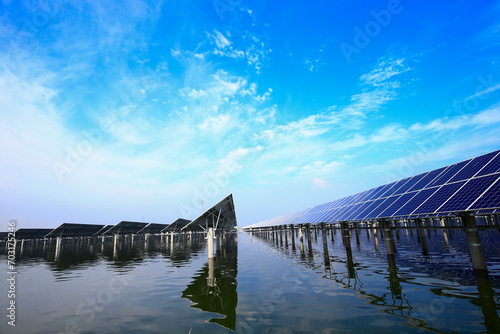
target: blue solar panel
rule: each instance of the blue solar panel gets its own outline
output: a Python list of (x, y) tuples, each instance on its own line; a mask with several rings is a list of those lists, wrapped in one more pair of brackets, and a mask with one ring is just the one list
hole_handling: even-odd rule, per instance
[(422, 179), (425, 175), (426, 174), (420, 174), (415, 176), (414, 176), (403, 186), (394, 193), (394, 195), (401, 194), (406, 192), (415, 184)]
[(434, 194), (438, 189), (439, 188), (433, 187), (435, 188), (430, 188), (424, 189), (420, 191), (405, 204), (398, 209), (393, 215), (396, 216), (406, 216), (412, 214), (413, 211), (423, 202), (428, 198)]
[(361, 211), (359, 215), (354, 218), (356, 219), (362, 219), (366, 218), (366, 214), (367, 215), (373, 210), (381, 204), (385, 199), (381, 198), (379, 199), (378, 199), (368, 202), (366, 202), (370, 204), (365, 209)]
[(465, 180), (471, 178), (484, 166), (493, 159), (497, 152), (493, 152), (488, 154), (481, 156), (475, 158), (468, 164), (449, 181), (450, 183), (456, 181)]
[(338, 208), (338, 209), (331, 210), (328, 215), (324, 218), (324, 221), (329, 222), (333, 222), (337, 220), (335, 218), (341, 214), (342, 209)]
[(496, 151), (497, 155), (477, 174), (477, 176), (481, 176), (494, 173), (500, 172), (500, 151)]
[(399, 198), (399, 195), (394, 195), (396, 196), (389, 197), (385, 199), (382, 203), (365, 217), (361, 217), (364, 218), (374, 218), (378, 217), (381, 212), (383, 211), (389, 206), (396, 200)]
[(491, 188), (486, 191), (470, 208), (471, 209), (495, 208), (500, 208), (500, 176), (496, 181), (491, 187)]
[(373, 194), (373, 191), (377, 188), (373, 188), (361, 193), (359, 199), (358, 197), (358, 202), (363, 202), (367, 200), (367, 198)]
[(455, 164), (367, 190), (356, 194), (300, 211), (256, 224), (255, 226), (271, 226), (289, 224), (348, 221), (395, 217), (424, 217), (440, 215), (447, 215), (457, 212), (469, 210), (478, 210), (483, 213), (494, 212), (500, 212), (500, 150), (475, 158), (460, 162)]
[(377, 199), (381, 197), (381, 193), (382, 195), (390, 186), (390, 184), (385, 184), (385, 185), (378, 187), (378, 191), (377, 191), (368, 199), (367, 200), (373, 199)]
[(407, 202), (414, 196), (416, 195), (416, 191), (411, 193), (406, 193), (402, 195), (394, 195), (399, 197), (390, 205), (386, 207), (377, 217), (389, 217), (393, 215), (399, 208)]
[(469, 180), (466, 184), (441, 207), (437, 210), (440, 212), (457, 211), (463, 211), (467, 209), (498, 177), (498, 175), (491, 175)]
[(349, 208), (338, 217), (339, 222), (340, 221), (349, 220), (350, 218), (348, 217), (352, 216), (356, 210), (364, 204), (362, 203), (358, 203), (354, 205), (349, 207), (347, 207)]
[(448, 166), (448, 168), (441, 175), (428, 185), (428, 187), (436, 186), (438, 185), (442, 185), (446, 183), (467, 164), (471, 160), (467, 160)]
[(406, 178), (399, 181), (397, 187), (396, 191), (391, 195), (395, 195), (400, 194), (405, 192), (399, 190), (406, 189), (406, 184), (411, 181), (412, 177), (408, 177), (410, 178)]
[[(461, 181), (455, 183), (443, 185), (419, 207), (412, 214), (422, 214), (433, 213), (461, 187), (467, 181)], [(430, 189), (436, 189), (434, 188), (427, 188)]]
[(394, 195), (395, 195), (396, 192), (409, 181), (409, 178), (405, 178), (407, 179), (404, 179), (397, 181), (391, 189), (387, 191), (386, 192), (383, 197), (388, 197)]
[(389, 187), (380, 195), (378, 196), (380, 197), (388, 197), (392, 195), (392, 194), (398, 189), (394, 187), (396, 186), (398, 182), (393, 182), (389, 184), (388, 183)]
[(371, 205), (373, 204), (373, 201), (368, 202), (360, 203), (360, 207), (359, 205), (356, 210), (353, 210), (351, 215), (345, 219), (356, 219), (360, 214), (361, 213)]
[(429, 172), (421, 179), (411, 187), (408, 191), (409, 192), (423, 189), (424, 188), (438, 176), (445, 168), (439, 168), (441, 169), (434, 170)]

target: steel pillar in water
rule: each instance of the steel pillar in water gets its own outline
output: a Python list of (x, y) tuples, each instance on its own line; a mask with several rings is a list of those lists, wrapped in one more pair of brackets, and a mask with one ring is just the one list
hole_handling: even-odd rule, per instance
[(214, 257), (214, 241), (215, 235), (214, 231), (212, 227), (209, 227), (207, 233), (208, 252), (208, 257), (209, 259), (213, 259)]
[(465, 212), (461, 214), (462, 222), (465, 230), (469, 246), (470, 253), (473, 266), (474, 270), (487, 270), (484, 256), (479, 234), (475, 218), (475, 214), (472, 212)]
[(381, 222), (386, 249), (388, 255), (394, 255), (395, 251), (395, 248), (393, 240), (393, 235), (390, 221), (387, 219), (381, 219)]

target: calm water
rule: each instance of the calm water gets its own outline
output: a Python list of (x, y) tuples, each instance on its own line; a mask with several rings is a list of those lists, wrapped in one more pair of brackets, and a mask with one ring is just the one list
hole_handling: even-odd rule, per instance
[[(208, 261), (206, 242), (203, 237), (171, 241), (166, 237), (106, 239), (105, 243), (95, 239), (66, 239), (58, 248), (55, 241), (25, 242), (22, 248), (18, 244), (17, 283), (17, 319), (15, 328), (6, 325), (5, 314), (1, 323), (2, 333), (230, 333), (421, 333), (429, 332), (460, 333), (500, 333), (500, 233), (498, 229), (480, 231), (490, 276), (477, 274), (472, 269), (464, 232), (460, 230), (412, 229), (395, 231), (397, 253), (394, 259), (388, 259), (380, 232), (364, 230), (351, 230), (351, 252), (347, 251), (340, 230), (327, 231), (325, 236), (318, 230), (304, 235), (303, 243), (295, 236), (281, 234), (274, 238), (269, 235), (241, 233), (226, 236), (213, 262)], [(4, 278), (0, 284), (2, 310), (7, 308), (7, 283)], [(0, 256), (0, 271), (7, 273), (6, 255)]]

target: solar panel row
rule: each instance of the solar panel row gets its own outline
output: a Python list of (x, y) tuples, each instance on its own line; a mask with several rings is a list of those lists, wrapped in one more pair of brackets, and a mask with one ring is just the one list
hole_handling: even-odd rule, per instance
[(386, 218), (428, 216), (445, 215), (449, 213), (471, 210), (479, 210), (483, 212), (496, 212), (500, 207), (500, 150), (471, 159), (384, 185), (353, 195), (318, 205), (314, 207), (259, 223), (252, 226), (269, 226), (326, 222), (357, 221)]

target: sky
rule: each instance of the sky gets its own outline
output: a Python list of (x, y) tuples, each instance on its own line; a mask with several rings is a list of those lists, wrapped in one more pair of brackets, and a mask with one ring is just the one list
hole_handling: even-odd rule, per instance
[(82, 0), (24, 1), (1, 0), (0, 17), (0, 230), (7, 231), (9, 221), (16, 220), (17, 228), (56, 227), (64, 222), (115, 224), (122, 220), (170, 223), (181, 216), (191, 220), (232, 192), (239, 226), (246, 226), (500, 149), (500, 3), (496, 1), (303, 1), (212, 0), (130, 1), (88, 1)]

